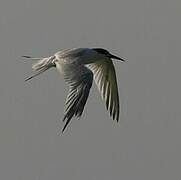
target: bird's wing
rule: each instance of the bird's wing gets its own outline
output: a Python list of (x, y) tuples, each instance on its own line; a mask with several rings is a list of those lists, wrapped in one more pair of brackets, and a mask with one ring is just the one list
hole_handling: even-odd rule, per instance
[(111, 59), (107, 60), (100, 60), (94, 63), (87, 65), (88, 68), (92, 71), (94, 75), (94, 79), (99, 91), (100, 91), (102, 98), (106, 103), (106, 107), (109, 112), (110, 112), (110, 116), (114, 119), (119, 120), (119, 110), (120, 112), (119, 97), (117, 83), (115, 69)]
[(66, 122), (62, 130), (62, 132), (64, 131), (71, 120), (73, 116), (79, 117), (82, 115), (87, 99), (88, 98), (90, 89), (92, 85), (93, 79), (93, 73), (86, 67), (82, 65), (77, 67), (77, 66), (68, 64), (70, 65), (65, 65), (63, 68), (63, 72), (65, 81), (68, 85), (69, 87), (69, 91), (68, 95), (66, 99), (65, 106), (65, 114), (63, 120), (63, 121), (67, 121)]

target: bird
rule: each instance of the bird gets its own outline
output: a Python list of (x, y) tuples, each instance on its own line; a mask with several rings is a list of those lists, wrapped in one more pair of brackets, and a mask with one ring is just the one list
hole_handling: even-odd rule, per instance
[(28, 81), (49, 69), (54, 67), (63, 75), (65, 82), (69, 87), (69, 91), (67, 97), (65, 101), (65, 105), (63, 121), (65, 123), (62, 129), (62, 133), (64, 132), (73, 117), (80, 118), (82, 114), (92, 86), (93, 80), (97, 86), (102, 98), (105, 102), (106, 108), (109, 112), (110, 116), (113, 120), (119, 121), (120, 108), (118, 88), (115, 69), (113, 64), (112, 59), (123, 61), (125, 60), (112, 54), (108, 50), (101, 48), (74, 48), (70, 49), (67, 49), (56, 52), (53, 56), (41, 58), (36, 58), (29, 56), (21, 56), (23, 57), (37, 61), (32, 66), (33, 71), (36, 72), (31, 76), (24, 80)]

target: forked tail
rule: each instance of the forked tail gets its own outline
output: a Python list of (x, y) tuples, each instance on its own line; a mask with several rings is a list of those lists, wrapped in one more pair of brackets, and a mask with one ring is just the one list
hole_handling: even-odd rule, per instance
[(55, 61), (55, 56), (51, 56), (46, 58), (35, 58), (28, 56), (23, 56), (23, 57), (34, 60), (38, 60), (34, 65), (33, 63), (32, 68), (35, 73), (35, 74), (31, 76), (24, 80), (27, 81), (35, 77), (44, 72), (50, 68), (53, 67), (55, 67), (55, 64), (54, 59)]

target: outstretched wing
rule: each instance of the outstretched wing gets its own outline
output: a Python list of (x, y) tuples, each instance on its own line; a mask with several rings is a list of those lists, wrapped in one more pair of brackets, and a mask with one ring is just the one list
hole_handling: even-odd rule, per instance
[(110, 116), (114, 119), (119, 120), (119, 110), (120, 110), (118, 89), (117, 84), (116, 75), (115, 71), (114, 66), (111, 59), (107, 59), (109, 60), (100, 60), (94, 63), (87, 65), (88, 68), (92, 71), (94, 75), (94, 79), (99, 91), (100, 91), (101, 95), (103, 99), (106, 103), (106, 107), (109, 112), (110, 112)]
[[(68, 66), (64, 65), (66, 66), (61, 67), (61, 72), (63, 68), (63, 70), (64, 78), (69, 87), (69, 93), (66, 99), (65, 106), (65, 114), (63, 120), (63, 121), (67, 121), (66, 122), (62, 130), (63, 133), (64, 131), (71, 120), (73, 116), (79, 117), (82, 115), (87, 99), (88, 98), (90, 89), (92, 85), (93, 79), (93, 73), (86, 67), (82, 65), (77, 67), (77, 66), (69, 64)], [(61, 66), (57, 66), (58, 70), (60, 67)]]

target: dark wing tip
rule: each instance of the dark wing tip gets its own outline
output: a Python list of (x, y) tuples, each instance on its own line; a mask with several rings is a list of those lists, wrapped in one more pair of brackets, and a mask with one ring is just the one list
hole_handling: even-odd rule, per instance
[(68, 118), (62, 130), (62, 134), (64, 132), (70, 121), (72, 117), (70, 118)]

